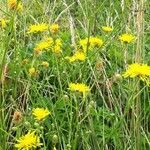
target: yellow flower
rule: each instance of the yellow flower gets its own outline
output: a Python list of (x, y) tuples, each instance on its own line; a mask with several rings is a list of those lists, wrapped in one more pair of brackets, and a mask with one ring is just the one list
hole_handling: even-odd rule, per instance
[(119, 36), (119, 38), (121, 42), (130, 43), (135, 40), (135, 37), (131, 34), (121, 34), (123, 35)]
[(62, 44), (61, 39), (56, 39), (55, 41), (55, 45), (62, 46)]
[(44, 144), (40, 143), (40, 139), (39, 136), (36, 135), (35, 132), (33, 132), (29, 131), (27, 134), (21, 137), (16, 141), (19, 143), (15, 144), (15, 147), (19, 149), (20, 150), (26, 150), (33, 149), (34, 147), (34, 149)]
[(29, 61), (27, 58), (22, 60), (22, 65), (26, 65)]
[(44, 42), (45, 41), (51, 45), (54, 44), (54, 40), (50, 37), (49, 37), (45, 38)]
[(21, 2), (17, 2), (17, 0), (8, 0), (8, 7), (13, 10), (22, 11), (23, 9), (22, 3)]
[(113, 31), (113, 28), (112, 28), (108, 26), (102, 26), (102, 30), (106, 32), (109, 32)]
[(49, 38), (46, 38), (42, 41), (39, 42), (34, 49), (34, 50), (36, 54), (40, 54), (43, 50), (48, 50), (53, 44), (54, 43), (52, 38), (51, 37), (47, 37)]
[(85, 53), (78, 51), (76, 52), (75, 52), (74, 56), (76, 59), (77, 60), (84, 61), (86, 58)]
[(54, 45), (53, 50), (52, 48), (52, 52), (56, 53), (57, 54), (61, 53), (62, 51), (60, 46), (58, 45)]
[(17, 5), (17, 0), (8, 0), (8, 7), (11, 9), (15, 9)]
[(68, 59), (70, 62), (73, 62), (77, 60), (83, 61), (87, 58), (86, 57), (85, 53), (78, 51), (76, 52), (75, 53), (73, 56), (69, 57), (68, 56), (64, 58)]
[(0, 19), (0, 25), (3, 30), (7, 25), (8, 21), (9, 20), (4, 19)]
[(48, 116), (50, 113), (48, 110), (49, 109), (39, 108), (35, 108), (34, 110), (33, 108), (32, 114), (35, 116), (36, 120), (40, 121), (41, 120)]
[(19, 2), (16, 10), (20, 12), (23, 10), (23, 5), (20, 3)]
[(85, 52), (87, 48), (89, 45), (89, 48), (90, 50), (94, 48), (95, 47), (100, 47), (104, 44), (103, 43), (102, 39), (101, 39), (97, 37), (89, 37), (89, 39), (87, 38), (80, 40), (80, 44)]
[(52, 51), (53, 52), (57, 54), (62, 52), (61, 45), (62, 47), (62, 43), (60, 39), (56, 39), (54, 43), (55, 43), (53, 48)]
[(69, 86), (69, 90), (74, 91), (82, 92), (83, 93), (91, 91), (90, 90), (89, 86), (85, 85), (86, 84), (76, 83), (70, 83)]
[(50, 26), (50, 30), (53, 34), (54, 33), (58, 32), (59, 28), (59, 25), (57, 24), (53, 24)]
[(31, 76), (35, 76), (39, 73), (38, 70), (37, 70), (33, 67), (31, 68), (29, 68), (29, 75)]
[(49, 63), (46, 61), (44, 61), (40, 64), (43, 66), (47, 68), (49, 67)]
[(27, 33), (32, 33), (43, 32), (47, 30), (48, 30), (48, 25), (44, 23), (40, 23), (42, 24), (38, 24), (30, 25)]
[(138, 77), (143, 81), (145, 81), (148, 85), (150, 82), (150, 66), (149, 66), (146, 64), (141, 64), (136, 63), (129, 65), (129, 66), (127, 70), (123, 75), (125, 78), (130, 77), (131, 78)]
[(51, 44), (45, 41), (42, 41), (38, 43), (34, 49), (35, 50), (48, 50), (46, 49), (50, 48)]

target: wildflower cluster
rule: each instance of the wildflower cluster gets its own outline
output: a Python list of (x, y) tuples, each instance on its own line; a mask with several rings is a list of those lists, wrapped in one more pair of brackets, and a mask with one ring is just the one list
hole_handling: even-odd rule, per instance
[[(19, 139), (15, 140), (18, 142), (15, 145), (16, 148), (23, 150), (27, 150), (31, 149), (36, 148), (43, 145), (44, 144), (40, 143), (40, 137), (34, 132), (36, 131), (32, 131), (32, 133), (29, 129), (29, 132), (23, 136), (22, 135)], [(34, 108), (32, 111), (33, 116), (34, 116), (37, 121), (41, 121), (45, 119), (50, 113), (48, 109), (40, 108)]]
[[(143, 81), (148, 85), (150, 85), (150, 66), (146, 64), (136, 63), (128, 65), (128, 61), (126, 61), (128, 68), (123, 74), (117, 72), (124, 67), (115, 62), (111, 63), (111, 58), (106, 55), (113, 49), (120, 49), (127, 46), (136, 40), (134, 34), (125, 33), (117, 37), (116, 43), (109, 45), (108, 40), (115, 38), (111, 36), (116, 28), (112, 26), (98, 26), (99, 31), (97, 35), (92, 35), (93, 31), (89, 31), (89, 36), (85, 36), (82, 40), (80, 37), (86, 34), (83, 34), (77, 38), (71, 33), (73, 43), (69, 43), (70, 39), (66, 36), (68, 36), (55, 20), (59, 20), (60, 24), (62, 20), (59, 18), (62, 13), (51, 23), (48, 23), (55, 18), (46, 15), (50, 13), (49, 9), (44, 13), (44, 9), (50, 7), (46, 6), (46, 2), (40, 6), (40, 2), (36, 1), (36, 7), (40, 7), (35, 14), (28, 15), (29, 13), (24, 9), (27, 3), (26, 1), (18, 0), (7, 0), (7, 6), (8, 15), (4, 15), (0, 20), (0, 26), (2, 34), (1, 42), (5, 42), (0, 45), (2, 52), (2, 67), (1, 71), (2, 79), (0, 82), (2, 86), (2, 95), (3, 99), (7, 98), (13, 101), (13, 106), (10, 110), (11, 114), (9, 119), (3, 119), (5, 120), (9, 120), (9, 131), (16, 131), (11, 136), (15, 137), (7, 143), (13, 143), (14, 149), (24, 150), (43, 149), (58, 149), (62, 148), (67, 149), (78, 149), (78, 143), (82, 138), (79, 133), (82, 128), (82, 134), (85, 134), (89, 138), (82, 142), (85, 144), (90, 140), (92, 131), (100, 131), (100, 133), (92, 133), (95, 139), (96, 135), (101, 135), (101, 129), (96, 129), (99, 125), (97, 120), (103, 120), (100, 109), (108, 105), (107, 109), (111, 111), (111, 118), (116, 117), (116, 115), (112, 115), (112, 112), (116, 110), (122, 111), (125, 108), (113, 109), (115, 102), (112, 100), (121, 96), (116, 94), (118, 90), (111, 90), (114, 82), (117, 88), (119, 81), (125, 78), (137, 78)], [(114, 119), (114, 122), (110, 119), (103, 122), (107, 129), (108, 122), (114, 127), (119, 117)], [(8, 85), (5, 86), (3, 77), (6, 73), (8, 69)], [(99, 104), (101, 108), (97, 110), (96, 99), (100, 97)], [(32, 10), (35, 2), (32, 2), (32, 5), (27, 9), (32, 12)], [(121, 107), (126, 103), (117, 103), (116, 107)], [(81, 148), (91, 148), (89, 143), (87, 147), (81, 144)], [(15, 86), (14, 90), (8, 90), (10, 86)], [(11, 64), (9, 68), (5, 67), (5, 63)], [(98, 88), (102, 88), (102, 91), (95, 92)], [(39, 15), (41, 12), (45, 15), (44, 17)], [(108, 149), (111, 144), (104, 143), (104, 145), (108, 145)], [(66, 135), (62, 142), (62, 135)], [(97, 143), (96, 149), (101, 146)], [(24, 20), (28, 26), (23, 25)], [(97, 121), (95, 126), (91, 123), (95, 123), (95, 119)], [(33, 25), (28, 23), (34, 21)], [(120, 45), (115, 46), (119, 41)], [(3, 40), (3, 36), (8, 39)], [(73, 47), (71, 44), (77, 43)], [(116, 69), (116, 73), (111, 73)], [(16, 75), (17, 79), (12, 78)], [(7, 139), (10, 139), (10, 133)], [(124, 62), (122, 58), (120, 62)], [(52, 132), (54, 136), (50, 136)], [(50, 18), (49, 21), (45, 19)], [(85, 127), (81, 125), (88, 125)], [(113, 141), (108, 139), (106, 141)], [(103, 51), (99, 51), (103, 48)], [(120, 112), (116, 114), (122, 114)], [(71, 145), (73, 142), (74, 146)]]

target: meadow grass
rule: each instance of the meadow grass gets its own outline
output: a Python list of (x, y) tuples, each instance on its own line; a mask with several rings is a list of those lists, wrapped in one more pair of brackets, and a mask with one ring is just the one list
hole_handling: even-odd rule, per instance
[[(141, 0), (137, 1), (125, 0), (116, 1), (110, 0), (27, 0), (22, 1), (18, 0), (15, 7), (10, 6), (6, 0), (0, 0), (0, 74), (1, 78), (0, 83), (0, 150), (20, 149), (16, 147), (19, 139), (28, 133), (33, 131), (39, 137), (41, 145), (34, 148), (41, 150), (150, 150), (150, 90), (149, 85), (146, 81), (150, 79), (150, 75), (146, 75), (146, 79), (140, 73), (134, 78), (127, 78), (123, 76), (129, 65), (133, 63), (146, 64), (150, 65), (149, 38), (149, 5), (148, 0)], [(43, 23), (47, 24), (50, 26), (55, 23), (59, 25), (59, 30), (52, 32), (49, 26), (46, 31), (38, 33), (28, 33), (30, 25)], [(41, 52), (38, 48), (36, 49), (37, 44), (46, 37), (51, 37), (54, 42), (53, 46)], [(33, 110), (37, 108), (43, 108), (49, 111), (50, 114), (39, 120), (33, 115)], [(90, 91), (84, 92), (69, 88), (70, 83), (81, 83), (87, 85)], [(134, 36), (134, 41), (127, 43), (118, 39), (124, 32)], [(70, 61), (78, 56), (74, 55), (78, 49), (85, 55), (86, 59), (82, 60)], [(97, 37), (104, 42), (100, 45), (94, 38), (95, 46), (90, 47), (90, 43), (91, 37)], [(113, 30), (109, 32), (103, 30), (101, 26), (107, 26), (112, 28)], [(83, 47), (80, 41), (86, 38), (87, 44)], [(23, 9), (19, 10), (17, 8), (21, 2)], [(61, 40), (58, 45), (56, 43), (57, 38)], [(56, 45), (57, 45), (56, 51), (54, 51)], [(37, 114), (41, 116), (41, 112)]]

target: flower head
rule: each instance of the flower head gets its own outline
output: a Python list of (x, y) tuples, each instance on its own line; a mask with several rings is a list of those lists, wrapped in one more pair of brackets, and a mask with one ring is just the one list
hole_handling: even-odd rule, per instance
[(53, 44), (54, 43), (52, 38), (51, 37), (47, 37), (49, 38), (46, 38), (38, 43), (34, 49), (34, 50), (36, 54), (40, 54), (43, 50), (48, 50)]
[(109, 32), (113, 31), (113, 28), (112, 28), (108, 26), (102, 26), (102, 30), (106, 32)]
[(40, 42), (36, 45), (36, 46), (34, 50), (42, 50), (40, 51), (45, 50), (46, 50), (51, 47), (51, 44), (53, 44), (46, 41), (42, 41)]
[(52, 48), (52, 52), (56, 53), (57, 54), (61, 53), (62, 51), (61, 46), (62, 48), (62, 43), (60, 39), (56, 39), (54, 42), (54, 47)]
[(2, 29), (6, 28), (8, 21), (9, 20), (4, 19), (0, 19), (0, 25)]
[(50, 30), (53, 34), (54, 33), (58, 32), (59, 28), (59, 25), (57, 24), (53, 24), (50, 26)]
[(32, 68), (29, 68), (29, 74), (30, 76), (34, 76), (38, 75), (39, 71), (38, 73), (38, 69), (37, 71), (34, 67), (30, 67)]
[(103, 43), (102, 39), (101, 39), (97, 37), (90, 37), (88, 38), (87, 38), (80, 40), (80, 44), (84, 51), (86, 51), (87, 47), (89, 47), (89, 49), (93, 49), (95, 47), (100, 47), (104, 44)]
[(27, 33), (32, 33), (43, 32), (47, 30), (48, 30), (48, 25), (44, 23), (40, 23), (42, 24), (38, 24), (30, 25)]
[(17, 0), (8, 0), (8, 7), (13, 10), (22, 11), (23, 10), (23, 6), (21, 2), (17, 2)]
[(135, 40), (135, 37), (131, 34), (121, 34), (123, 35), (119, 36), (119, 38), (121, 42), (130, 43)]
[(48, 116), (50, 113), (48, 110), (49, 109), (39, 108), (35, 108), (34, 110), (33, 108), (32, 114), (35, 116), (36, 120), (40, 121), (41, 120)]
[(83, 61), (87, 58), (86, 57), (85, 53), (78, 51), (76, 51), (74, 55), (69, 57), (67, 56), (68, 57), (64, 57), (69, 60), (71, 62), (73, 62), (77, 60)]
[(84, 93), (91, 91), (90, 90), (89, 86), (85, 85), (86, 84), (76, 83), (70, 83), (69, 86), (69, 90), (74, 91), (76, 91)]
[(26, 58), (22, 60), (22, 65), (25, 65), (30, 61)]
[(123, 75), (123, 77), (127, 78), (128, 77), (132, 78), (137, 77), (138, 77), (142, 80), (146, 82), (148, 85), (150, 82), (150, 66), (149, 66), (146, 64), (141, 64), (136, 63), (129, 65), (129, 66), (127, 70)]
[(49, 67), (49, 63), (46, 61), (44, 61), (40, 64), (43, 66), (47, 68)]
[(36, 135), (35, 132), (33, 132), (29, 131), (27, 134), (21, 137), (16, 141), (19, 143), (15, 144), (15, 147), (19, 149), (20, 150), (27, 150), (31, 149), (36, 148), (42, 145), (42, 143), (40, 143), (40, 139), (39, 136)]

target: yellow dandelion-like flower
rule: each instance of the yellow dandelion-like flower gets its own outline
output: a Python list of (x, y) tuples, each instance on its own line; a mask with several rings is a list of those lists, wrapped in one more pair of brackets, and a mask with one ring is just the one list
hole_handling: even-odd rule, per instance
[(34, 49), (35, 53), (39, 54), (42, 52), (40, 51), (47, 50), (52, 46), (53, 46), (54, 43), (52, 38), (51, 37), (47, 37), (49, 38), (46, 38), (38, 43)]
[(59, 25), (57, 24), (53, 24), (50, 26), (50, 30), (53, 34), (54, 33), (58, 32), (59, 28)]
[(90, 40), (90, 42), (91, 46), (95, 46), (100, 47), (102, 46), (103, 42), (100, 38), (95, 37), (91, 37)]
[(109, 32), (113, 31), (113, 28), (112, 28), (108, 26), (102, 26), (102, 30), (106, 32)]
[(53, 52), (57, 54), (61, 53), (62, 51), (61, 46), (62, 48), (62, 43), (60, 39), (56, 39), (54, 43), (54, 47), (52, 48), (52, 52)]
[(48, 30), (48, 25), (44, 23), (40, 23), (42, 24), (38, 24), (30, 25), (27, 33), (34, 33), (43, 32), (47, 30)]
[(56, 39), (55, 41), (55, 45), (62, 46), (62, 44), (61, 39)]
[(73, 62), (77, 60), (83, 61), (87, 58), (86, 57), (85, 53), (78, 51), (76, 52), (75, 53), (73, 56), (69, 57), (68, 56), (64, 58), (68, 59), (70, 62)]
[(119, 38), (121, 42), (130, 43), (135, 40), (135, 37), (131, 34), (121, 34), (123, 35), (119, 36)]
[(15, 147), (19, 149), (20, 150), (27, 150), (39, 147), (40, 146), (44, 144), (40, 143), (40, 139), (38, 135), (34, 134), (36, 133), (34, 132), (29, 131), (27, 134), (21, 137), (16, 141), (19, 143), (15, 144)]
[(128, 69), (126, 71), (123, 75), (123, 77), (127, 78), (128, 77), (132, 78), (137, 77), (138, 77), (143, 81), (145, 81), (148, 85), (150, 82), (150, 66), (149, 66), (146, 64), (141, 64), (135, 63), (130, 65), (129, 65)]
[(8, 21), (9, 20), (4, 19), (0, 19), (0, 25), (2, 29), (6, 28)]
[(40, 108), (37, 108), (33, 109), (32, 113), (35, 117), (35, 119), (39, 121), (47, 117), (50, 113), (48, 109)]
[(76, 59), (77, 60), (83, 61), (87, 58), (86, 57), (85, 53), (78, 51), (76, 52), (75, 52), (74, 56)]
[(67, 56), (64, 58), (70, 61), (68, 62), (72, 62), (76, 61), (76, 58), (72, 56)]
[(73, 91), (77, 91), (83, 93), (89, 92), (90, 90), (89, 86), (86, 85), (81, 83), (70, 83), (69, 86), (69, 90)]
[(35, 74), (36, 70), (33, 66), (32, 68), (29, 69), (29, 75), (32, 76)]
[(22, 11), (23, 10), (23, 6), (21, 2), (17, 2), (17, 0), (8, 0), (8, 7), (13, 10)]
[(38, 43), (34, 49), (35, 51), (39, 50), (43, 51), (41, 50), (48, 50), (46, 49), (50, 48), (51, 44), (49, 44), (49, 43), (45, 41), (42, 41)]
[(49, 37), (45, 38), (44, 41), (45, 41), (51, 45), (55, 44), (54, 43), (54, 42), (53, 38)]
[(39, 71), (37, 70), (33, 67), (32, 67), (30, 68), (29, 69), (29, 74), (30, 76), (34, 76), (38, 75)]
[(16, 9), (17, 11), (21, 12), (23, 9), (23, 5), (20, 3), (18, 3), (18, 5)]
[(58, 45), (54, 45), (53, 50), (52, 48), (52, 52), (58, 54), (62, 52), (62, 50), (60, 46)]
[(22, 60), (22, 65), (26, 65), (29, 61), (27, 58)]
[(17, 0), (8, 0), (8, 7), (11, 9), (15, 9), (17, 5)]
[(47, 68), (49, 67), (49, 63), (46, 61), (44, 61), (40, 64), (43, 66)]
[(80, 40), (80, 44), (84, 51), (86, 51), (86, 50), (88, 46), (90, 50), (94, 48), (95, 47), (101, 47), (103, 44), (103, 42), (101, 38), (95, 37), (89, 37), (89, 39), (87, 38)]

